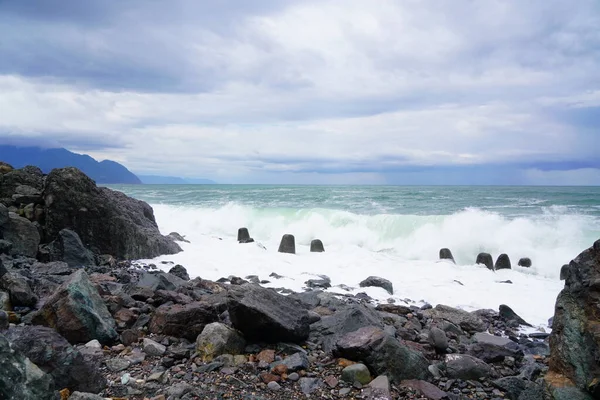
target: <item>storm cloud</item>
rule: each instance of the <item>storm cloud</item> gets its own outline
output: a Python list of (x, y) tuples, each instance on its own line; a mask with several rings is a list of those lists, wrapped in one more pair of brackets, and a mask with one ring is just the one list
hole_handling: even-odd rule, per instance
[(62, 147), (121, 162), (137, 173), (213, 178), (220, 182), (379, 183), (600, 184), (600, 118), (600, 4), (595, 0), (568, 1), (376, 0), (194, 1), (190, 0), (106, 2), (101, 0), (28, 2), (0, 0), (0, 135), (4, 141)]

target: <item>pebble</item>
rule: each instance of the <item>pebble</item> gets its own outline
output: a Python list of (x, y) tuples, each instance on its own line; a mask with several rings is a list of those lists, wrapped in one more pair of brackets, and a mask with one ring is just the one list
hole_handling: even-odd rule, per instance
[(277, 382), (273, 381), (272, 381), (267, 384), (268, 389), (272, 391), (278, 391), (282, 388), (281, 387)]

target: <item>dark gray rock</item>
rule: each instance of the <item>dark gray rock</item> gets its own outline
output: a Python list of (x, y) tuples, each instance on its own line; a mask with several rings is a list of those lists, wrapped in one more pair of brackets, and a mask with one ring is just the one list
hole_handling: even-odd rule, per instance
[(371, 326), (359, 329), (344, 336), (337, 341), (333, 352), (334, 356), (362, 362), (372, 371), (376, 374), (387, 374), (391, 380), (397, 383), (406, 379), (426, 379), (429, 375), (428, 367), (429, 363), (422, 354), (406, 346), (379, 328)]
[(60, 255), (60, 259), (67, 263), (71, 267), (78, 267), (91, 266), (95, 265), (94, 256), (92, 252), (86, 249), (77, 233), (68, 229), (64, 229), (59, 232), (59, 236), (55, 245)]
[(446, 335), (444, 331), (436, 327), (432, 327), (429, 331), (428, 339), (430, 344), (434, 347), (436, 353), (441, 354), (445, 354), (448, 347), (448, 340)]
[(8, 172), (0, 175), (0, 199), (6, 206), (12, 204), (12, 197), (16, 192), (17, 187), (22, 186), (28, 186), (40, 191), (42, 190), (44, 176), (42, 171), (38, 167), (30, 166), (26, 166), (26, 167)]
[(10, 272), (4, 274), (0, 279), (0, 289), (2, 289), (9, 293), (11, 306), (33, 307), (37, 304), (38, 298), (33, 292), (26, 277), (14, 272)]
[(295, 239), (293, 235), (289, 234), (284, 234), (281, 240), (278, 252), (283, 253), (295, 254)]
[(331, 287), (331, 279), (325, 275), (321, 275), (320, 278), (322, 279), (311, 279), (305, 282), (308, 288), (316, 289), (317, 288), (326, 289)]
[(86, 343), (95, 339), (106, 345), (113, 342), (118, 338), (115, 322), (95, 287), (90, 281), (86, 272), (82, 268), (73, 273), (44, 304), (40, 310), (33, 315), (32, 323), (52, 327), (71, 343)]
[(524, 257), (526, 258), (520, 258), (518, 262), (518, 266), (528, 268), (532, 266), (532, 261), (530, 258)]
[(512, 357), (516, 359), (521, 359), (523, 356), (523, 352), (519, 350), (518, 345), (509, 339), (491, 335), (484, 333), (477, 333), (474, 337), (474, 343), (468, 347), (467, 354), (482, 360), (487, 363), (493, 363), (502, 362), (507, 357)]
[(45, 179), (44, 196), (46, 211), (44, 227), (47, 241), (57, 240), (60, 230), (67, 228), (77, 232), (85, 246), (97, 254), (110, 254), (121, 259), (135, 259), (152, 258), (164, 254), (173, 254), (182, 250), (172, 239), (160, 234), (154, 216), (152, 208), (146, 203), (129, 197), (122, 193), (103, 187), (97, 187), (94, 181), (75, 168), (53, 169)]
[(439, 256), (440, 260), (449, 260), (455, 263), (455, 260), (451, 251), (447, 248), (441, 248), (439, 252)]
[(423, 311), (423, 314), (436, 320), (444, 320), (458, 326), (462, 329), (468, 332), (482, 332), (487, 329), (487, 325), (485, 322), (475, 315), (466, 311), (439, 304), (433, 309)]
[(492, 256), (488, 253), (482, 252), (483, 253), (479, 253), (476, 259), (476, 264), (480, 264), (484, 265), (490, 270), (494, 270), (494, 264)]
[(363, 305), (351, 304), (339, 310), (334, 314), (330, 316), (325, 316), (319, 321), (311, 325), (311, 330), (309, 340), (315, 343), (321, 344), (325, 352), (331, 352), (335, 347), (336, 342), (342, 337), (361, 328), (371, 326), (383, 329), (384, 325), (379, 315), (371, 308)]
[(0, 399), (7, 399), (32, 400), (56, 400), (56, 395), (53, 378), (45, 373), (20, 352), (12, 348), (7, 338), (0, 334)]
[(37, 255), (38, 247), (40, 243), (40, 235), (36, 227), (32, 222), (13, 213), (9, 213), (9, 221), (1, 228), (0, 232), (3, 238), (4, 239), (12, 243), (10, 254), (13, 255), (20, 255), (28, 257), (34, 257)]
[(76, 392), (78, 391), (74, 392), (69, 396), (69, 400), (104, 400), (104, 398), (103, 397), (96, 394), (81, 392)]
[(191, 341), (195, 340), (208, 324), (219, 321), (219, 315), (224, 311), (220, 304), (201, 301), (183, 305), (179, 304), (171, 305), (165, 305), (157, 308), (153, 314), (149, 323), (149, 331), (156, 334), (173, 336), (186, 338)]
[(285, 358), (281, 363), (285, 365), (288, 369), (288, 372), (294, 372), (302, 370), (308, 370), (310, 365), (307, 355), (303, 352), (297, 352)]
[(566, 264), (562, 266), (560, 272), (560, 280), (566, 280), (568, 276), (569, 272), (569, 266), (570, 265)]
[(596, 399), (600, 398), (600, 362), (600, 330), (598, 322), (600, 318), (600, 309), (598, 305), (600, 290), (600, 240), (596, 240), (592, 247), (584, 251), (570, 262), (564, 288), (560, 293), (557, 298), (550, 342), (551, 355), (549, 364), (551, 372), (561, 375), (575, 384), (579, 389), (587, 391)]
[(168, 237), (175, 241), (179, 241), (187, 243), (190, 243), (190, 241), (188, 240), (183, 236), (177, 232), (172, 232), (167, 235), (167, 237)]
[(0, 232), (2, 231), (2, 227), (8, 223), (9, 221), (9, 213), (8, 209), (5, 205), (0, 203)]
[(359, 287), (378, 287), (382, 288), (387, 291), (392, 296), (394, 292), (392, 283), (388, 280), (383, 278), (374, 276), (371, 276), (359, 283)]
[[(13, 246), (12, 242), (8, 241), (9, 240), (0, 239), (0, 254), (10, 254)], [(1, 228), (0, 230), (1, 232)]]
[(320, 388), (323, 384), (323, 382), (318, 378), (313, 378), (303, 377), (305, 378), (300, 378), (299, 383), (301, 390), (305, 395), (309, 395), (311, 394)]
[(533, 326), (525, 321), (512, 310), (509, 306), (505, 305), (500, 305), (499, 308), (499, 314), (500, 318), (507, 322), (514, 322), (519, 324), (520, 325), (529, 326), (529, 327)]
[(489, 377), (491, 371), (491, 367), (483, 361), (471, 356), (462, 354), (448, 354), (445, 359), (446, 373), (447, 377), (451, 379), (476, 380)]
[(506, 392), (508, 398), (512, 400), (544, 400), (548, 398), (544, 394), (544, 388), (534, 383), (515, 376), (510, 376), (493, 381), (494, 386)]
[(324, 246), (321, 240), (317, 239), (315, 239), (311, 241), (310, 248), (310, 252), (324, 252)]
[(296, 343), (304, 341), (309, 336), (309, 320), (308, 313), (297, 300), (281, 295), (273, 290), (263, 288), (250, 284), (246, 284), (238, 287), (232, 287), (227, 296), (227, 306), (233, 326), (242, 332), (247, 339), (269, 342), (283, 342), (288, 341)]
[(57, 387), (62, 388), (67, 388), (72, 391), (76, 390), (80, 391), (97, 393), (104, 389), (107, 383), (99, 368), (99, 363), (94, 363), (91, 359), (87, 359), (54, 330), (50, 328), (38, 326), (24, 326), (9, 329), (5, 334), (11, 344), (12, 348), (17, 350), (26, 356), (41, 369), (52, 377)]
[(177, 264), (169, 270), (168, 274), (174, 275), (179, 278), (185, 281), (189, 281), (190, 277), (186, 269), (186, 268), (181, 265)]
[(506, 269), (511, 269), (511, 263), (510, 259), (508, 255), (503, 253), (497, 259), (495, 265), (495, 270)]

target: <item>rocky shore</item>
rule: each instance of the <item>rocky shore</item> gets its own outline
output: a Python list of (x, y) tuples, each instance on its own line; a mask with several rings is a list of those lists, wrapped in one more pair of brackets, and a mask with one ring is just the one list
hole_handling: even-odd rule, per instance
[[(567, 284), (557, 301), (552, 333), (520, 333), (524, 321), (504, 304), (496, 310), (465, 311), (442, 305), (416, 307), (410, 302), (377, 304), (365, 294), (351, 295), (325, 290), (327, 278), (307, 283), (307, 292), (295, 293), (262, 287), (267, 281), (276, 282), (279, 276), (230, 276), (214, 282), (200, 278), (191, 279), (183, 265), (146, 265), (130, 260), (180, 252), (176, 241), (185, 240), (180, 234), (160, 235), (150, 205), (101, 187), (74, 168), (55, 170), (46, 176), (32, 166), (19, 170), (0, 164), (0, 399), (250, 399), (517, 399), (521, 400), (600, 398), (599, 341), (600, 240), (563, 269)], [(377, 285), (393, 290), (384, 278), (365, 276), (364, 285)]]

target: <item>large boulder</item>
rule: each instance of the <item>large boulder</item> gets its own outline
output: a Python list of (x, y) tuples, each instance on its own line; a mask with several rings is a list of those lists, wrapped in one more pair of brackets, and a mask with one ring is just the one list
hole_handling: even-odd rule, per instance
[(106, 380), (99, 369), (99, 365), (86, 358), (53, 329), (40, 326), (25, 326), (10, 328), (5, 334), (11, 344), (12, 348), (19, 351), (27, 357), (41, 369), (52, 377), (57, 387), (62, 388), (67, 388), (72, 391), (76, 390), (86, 392), (98, 393), (106, 387)]
[(518, 344), (507, 338), (491, 335), (487, 333), (478, 333), (472, 336), (474, 343), (468, 347), (468, 354), (482, 360), (487, 363), (494, 363), (504, 361), (506, 357), (512, 357), (516, 359), (520, 359), (523, 357), (523, 353), (519, 348)]
[(0, 289), (3, 289), (9, 293), (11, 305), (13, 306), (34, 307), (39, 299), (37, 297), (33, 292), (26, 277), (14, 272), (7, 272), (0, 277)]
[(335, 347), (336, 342), (342, 337), (361, 328), (371, 326), (383, 329), (384, 325), (382, 320), (375, 310), (367, 306), (355, 304), (351, 304), (339, 310), (334, 314), (329, 316), (325, 316), (319, 321), (311, 325), (310, 342), (320, 343), (326, 352), (331, 352)]
[(60, 260), (64, 261), (71, 267), (76, 267), (91, 266), (95, 265), (94, 257), (92, 252), (86, 249), (77, 233), (68, 229), (64, 229), (59, 232), (59, 236), (57, 241), (55, 244), (60, 255)]
[(58, 238), (61, 230), (67, 228), (77, 232), (85, 246), (97, 254), (108, 254), (124, 259), (152, 258), (162, 254), (173, 254), (182, 250), (172, 239), (160, 234), (154, 216), (152, 208), (145, 202), (131, 198), (120, 192), (96, 186), (95, 182), (76, 168), (54, 169), (46, 178), (44, 193), (46, 208), (45, 227), (46, 241), (52, 241)]
[(428, 369), (429, 363), (422, 354), (408, 347), (379, 328), (370, 326), (350, 333), (344, 336), (337, 341), (333, 352), (335, 356), (362, 362), (373, 372), (377, 375), (386, 374), (393, 382), (398, 383), (406, 379), (426, 379), (429, 375)]
[(195, 302), (184, 305), (179, 304), (162, 306), (156, 309), (149, 324), (149, 329), (152, 333), (185, 338), (189, 340), (195, 340), (208, 324), (218, 321), (221, 311), (214, 303), (204, 302)]
[(60, 286), (55, 294), (48, 298), (42, 308), (36, 312), (32, 319), (33, 323), (54, 328), (71, 343), (84, 343), (96, 339), (102, 343), (112, 343), (118, 338), (115, 322), (95, 287), (90, 281), (85, 271), (81, 269), (72, 274), (67, 281)]
[(38, 230), (32, 222), (25, 218), (21, 217), (14, 213), (9, 213), (9, 221), (3, 225), (0, 229), (1, 236), (6, 240), (12, 242), (12, 247), (10, 253), (13, 255), (21, 255), (29, 257), (35, 257), (38, 251), (38, 247), (40, 243), (40, 235)]
[(461, 354), (448, 354), (445, 360), (446, 374), (448, 378), (452, 379), (473, 380), (477, 380), (481, 378), (487, 378), (491, 372), (491, 367), (483, 361), (472, 356)]
[(551, 354), (549, 366), (552, 373), (562, 377), (566, 385), (572, 385), (589, 392), (594, 398), (600, 398), (600, 333), (600, 309), (597, 302), (600, 297), (600, 239), (593, 246), (583, 252), (570, 262), (564, 288), (557, 297), (550, 341)]
[(239, 287), (234, 287), (228, 292), (227, 305), (230, 318), (234, 327), (242, 332), (247, 339), (269, 342), (301, 342), (308, 338), (309, 332), (309, 317), (307, 311), (298, 300), (281, 295), (271, 289), (266, 289), (250, 284), (245, 284)]
[(435, 308), (425, 311), (424, 314), (436, 320), (444, 320), (452, 323), (458, 326), (462, 329), (468, 332), (484, 332), (487, 328), (487, 324), (475, 315), (466, 311), (439, 304)]
[(6, 205), (11, 205), (13, 201), (12, 197), (15, 193), (18, 186), (27, 186), (35, 189), (39, 191), (43, 190), (43, 182), (44, 176), (42, 172), (38, 167), (30, 166), (26, 166), (26, 167), (8, 172), (0, 175), (0, 201)]
[(45, 373), (20, 352), (13, 349), (6, 337), (0, 334), (0, 399), (7, 399), (34, 400), (55, 400), (57, 394), (54, 388), (53, 378)]

